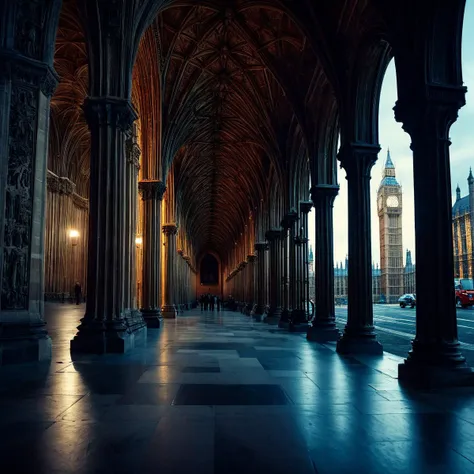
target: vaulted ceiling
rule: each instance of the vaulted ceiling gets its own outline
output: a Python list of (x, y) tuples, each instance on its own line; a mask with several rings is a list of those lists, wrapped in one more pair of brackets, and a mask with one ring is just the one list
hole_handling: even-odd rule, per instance
[[(381, 19), (373, 15), (375, 1), (363, 0), (288, 1), (212, 0), (201, 2), (169, 1), (167, 8), (159, 13), (142, 38), (134, 70), (132, 99), (140, 115), (143, 177), (153, 179), (173, 177), (178, 220), (191, 240), (197, 253), (213, 249), (224, 257), (243, 230), (251, 214), (255, 215), (264, 199), (267, 209), (276, 203), (268, 203), (269, 196), (281, 196), (279, 206), (287, 210), (301, 198), (307, 198), (307, 183), (302, 178), (310, 158), (313, 178), (320, 172), (327, 181), (334, 167), (332, 162), (314, 165), (328, 130), (336, 127), (344, 83), (353, 67), (358, 46), (363, 40), (363, 30), (372, 28)], [(80, 107), (87, 93), (87, 54), (75, 0), (64, 0), (56, 48), (55, 65), (62, 81), (52, 101), (51, 154), (49, 167), (58, 174), (66, 175), (76, 182), (88, 183), (88, 133)], [(82, 194), (87, 195), (84, 184)]]

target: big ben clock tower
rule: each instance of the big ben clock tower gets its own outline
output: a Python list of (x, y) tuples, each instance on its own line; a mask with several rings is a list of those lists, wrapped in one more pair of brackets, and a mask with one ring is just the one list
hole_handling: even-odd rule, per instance
[(402, 188), (398, 182), (395, 175), (395, 169), (388, 149), (387, 157), (380, 185), (377, 194), (377, 204), (379, 220), (380, 245), (381, 289), (381, 294), (384, 295), (387, 303), (397, 303), (398, 299), (404, 292), (403, 283), (403, 256), (402, 233)]

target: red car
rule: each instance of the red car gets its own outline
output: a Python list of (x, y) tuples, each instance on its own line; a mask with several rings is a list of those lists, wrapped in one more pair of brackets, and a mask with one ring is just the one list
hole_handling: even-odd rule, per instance
[(472, 279), (456, 279), (455, 284), (456, 306), (458, 307), (467, 308), (474, 305), (474, 288)]

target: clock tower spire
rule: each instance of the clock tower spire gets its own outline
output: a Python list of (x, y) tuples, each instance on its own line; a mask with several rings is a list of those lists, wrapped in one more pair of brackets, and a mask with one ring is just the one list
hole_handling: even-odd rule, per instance
[(404, 291), (403, 284), (403, 255), (402, 232), (402, 188), (396, 178), (395, 168), (388, 149), (385, 165), (382, 174), (382, 179), (377, 194), (377, 204), (379, 220), (380, 246), (381, 292), (384, 296), (387, 303), (396, 303)]

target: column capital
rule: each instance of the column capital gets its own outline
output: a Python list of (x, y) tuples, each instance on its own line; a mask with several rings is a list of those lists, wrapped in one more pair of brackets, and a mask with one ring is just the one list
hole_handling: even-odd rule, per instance
[(298, 214), (296, 210), (297, 209), (292, 208), (283, 218), (281, 222), (281, 226), (285, 229), (287, 229), (291, 228), (294, 223), (298, 221)]
[(167, 235), (176, 235), (177, 233), (178, 228), (177, 228), (176, 224), (170, 223), (163, 225), (162, 228), (163, 233)]
[(50, 97), (52, 96), (59, 82), (59, 77), (56, 71), (50, 65), (27, 57), (10, 50), (0, 49), (0, 62), (4, 63), (0, 76), (10, 75), (12, 81), (24, 83), (26, 85), (38, 87), (45, 96)]
[(376, 161), (381, 148), (378, 144), (373, 144), (358, 142), (350, 142), (342, 145), (338, 154), (337, 158), (341, 163), (341, 167), (345, 169), (347, 174), (347, 179), (354, 175), (354, 178), (358, 178), (363, 177), (370, 178), (370, 172)]
[(182, 258), (184, 254), (184, 253), (182, 249), (178, 249), (177, 252)]
[(448, 140), (449, 127), (456, 121), (459, 109), (465, 105), (465, 96), (467, 89), (463, 86), (455, 86), (436, 84), (426, 84), (424, 93), (411, 99), (398, 100), (393, 109), (395, 113), (395, 120), (402, 123), (403, 129), (410, 134), (412, 140), (425, 140), (432, 141), (434, 132), (437, 139)]
[(308, 214), (311, 210), (313, 206), (313, 202), (311, 201), (301, 201), (300, 204), (300, 211), (301, 213)]
[(138, 186), (139, 192), (142, 197), (142, 200), (145, 201), (150, 200), (161, 201), (166, 190), (166, 185), (162, 181), (152, 180), (139, 181)]
[(268, 244), (265, 242), (259, 242), (255, 244), (255, 250), (258, 252), (262, 252), (268, 250)]
[(84, 102), (83, 108), (89, 127), (94, 126), (113, 126), (122, 129), (124, 132), (129, 130), (134, 121), (138, 118), (138, 115), (129, 99), (110, 97), (87, 97)]
[(253, 263), (257, 260), (257, 256), (252, 254), (253, 255), (248, 255), (247, 257), (247, 261), (249, 264)]
[(276, 241), (280, 239), (281, 237), (281, 229), (269, 229), (265, 234), (266, 239), (270, 242)]
[(310, 192), (312, 201), (316, 207), (316, 205), (329, 199), (333, 203), (335, 199), (339, 192), (339, 186), (330, 184), (319, 184), (311, 187)]

